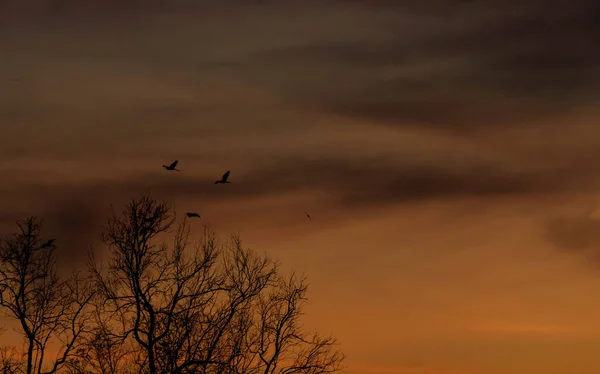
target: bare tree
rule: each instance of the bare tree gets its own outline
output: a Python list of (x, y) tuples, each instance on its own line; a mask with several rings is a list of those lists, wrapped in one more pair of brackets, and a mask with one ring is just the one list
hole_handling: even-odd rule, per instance
[[(185, 218), (178, 226), (171, 206), (146, 196), (127, 205), (122, 214), (113, 213), (102, 236), (110, 252), (106, 270), (91, 256), (90, 267), (101, 296), (96, 304), (103, 322), (97, 324), (102, 328), (102, 335), (114, 344), (134, 343), (137, 348), (138, 371), (144, 373), (216, 373), (231, 374), (253, 373), (276, 374), (307, 373), (311, 374), (328, 373), (339, 370), (344, 355), (334, 349), (335, 339), (316, 336), (309, 338), (302, 330), (299, 319), (307, 288), (304, 280), (293, 275), (287, 278), (280, 275), (277, 263), (242, 247), (241, 241), (235, 236), (226, 247), (218, 244), (214, 233), (206, 227), (200, 241), (194, 245), (190, 241), (190, 231)], [(169, 233), (174, 228), (171, 245), (157, 243), (159, 238)]]
[(0, 347), (0, 374), (20, 374), (24, 373), (23, 361), (21, 359), (19, 352), (13, 347)]
[(65, 368), (67, 373), (74, 374), (132, 374), (136, 373), (135, 356), (132, 350), (128, 350), (124, 345), (122, 341), (106, 334), (106, 330), (97, 326), (95, 331), (85, 343), (82, 343), (73, 356), (68, 362)]
[[(24, 354), (25, 360), (25, 373), (51, 374), (56, 372), (72, 354), (74, 348), (82, 335), (86, 333), (86, 324), (89, 318), (89, 312), (86, 308), (92, 296), (88, 283), (76, 273), (67, 280), (62, 280), (58, 277), (54, 252), (56, 248), (52, 241), (41, 242), (41, 221), (33, 216), (25, 220), (17, 222), (18, 231), (2, 240), (0, 244), (0, 309), (9, 316), (17, 320), (19, 325), (18, 331), (23, 335), (26, 345)], [(46, 351), (53, 338), (53, 344), (58, 344), (59, 352), (57, 357), (52, 360), (47, 371), (44, 366), (47, 361)]]

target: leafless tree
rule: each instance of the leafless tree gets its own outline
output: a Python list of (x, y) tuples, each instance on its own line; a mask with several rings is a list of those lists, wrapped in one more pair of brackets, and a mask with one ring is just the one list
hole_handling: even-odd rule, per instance
[[(54, 252), (56, 248), (52, 241), (42, 242), (41, 237), (41, 221), (33, 216), (25, 220), (17, 222), (18, 230), (13, 234), (2, 239), (0, 246), (0, 309), (19, 323), (18, 331), (23, 335), (25, 342), (24, 356), (25, 362), (24, 374), (53, 374), (68, 360), (79, 340), (86, 332), (86, 327), (90, 314), (86, 308), (92, 296), (88, 283), (75, 272), (68, 280), (62, 280), (58, 277)], [(48, 360), (45, 356), (48, 345), (51, 341), (59, 347), (58, 356), (53, 359), (46, 370), (45, 365)]]
[(24, 373), (23, 361), (21, 359), (19, 352), (13, 347), (0, 347), (0, 374), (20, 374)]
[(97, 327), (95, 331), (86, 342), (81, 344), (73, 356), (68, 362), (65, 368), (66, 372), (72, 374), (132, 374), (137, 373), (137, 367), (135, 359), (135, 353), (131, 350), (127, 350), (123, 343), (114, 337), (107, 335), (105, 329)]
[[(207, 226), (198, 244), (192, 244), (186, 219), (176, 225), (176, 218), (170, 205), (147, 196), (130, 202), (121, 214), (112, 213), (102, 237), (110, 252), (106, 268), (92, 256), (90, 266), (99, 296), (97, 305), (103, 339), (109, 339), (113, 345), (131, 342), (137, 347), (138, 372), (151, 374), (162, 373), (185, 374), (190, 373), (255, 374), (329, 373), (339, 370), (344, 357), (335, 347), (335, 339), (316, 335), (310, 337), (303, 330), (299, 320), (307, 288), (304, 278), (281, 276), (277, 263), (244, 247), (238, 237), (233, 237), (228, 245), (220, 245), (212, 231)], [(159, 239), (172, 233), (172, 244), (158, 243)]]

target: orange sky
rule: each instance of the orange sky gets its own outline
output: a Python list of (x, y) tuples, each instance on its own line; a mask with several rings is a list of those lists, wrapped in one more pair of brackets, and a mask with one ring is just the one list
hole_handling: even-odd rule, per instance
[[(173, 0), (168, 9), (140, 8), (125, 2), (62, 2), (62, 8), (37, 0), (22, 8), (14, 1), (0, 2), (0, 174), (0, 223), (2, 230), (12, 229), (14, 220), (33, 213), (46, 218), (46, 232), (55, 236), (64, 270), (84, 263), (87, 245), (98, 247), (99, 228), (111, 207), (147, 192), (174, 202), (179, 212), (197, 211), (223, 235), (238, 231), (247, 245), (281, 260), (284, 268), (306, 273), (311, 284), (306, 325), (339, 338), (351, 374), (597, 374), (600, 370), (600, 251), (600, 210), (593, 211), (600, 194), (599, 112), (596, 105), (599, 95), (598, 6), (588, 0), (475, 1), (225, 1), (221, 2)], [(211, 183), (230, 168), (232, 185), (215, 186)], [(178, 158), (181, 173), (166, 173), (160, 166)]]

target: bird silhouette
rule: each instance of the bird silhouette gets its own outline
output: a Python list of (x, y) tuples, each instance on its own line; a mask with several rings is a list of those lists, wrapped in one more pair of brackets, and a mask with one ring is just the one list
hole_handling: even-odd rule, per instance
[(311, 216), (306, 212), (305, 211), (305, 215), (309, 218), (308, 219), (312, 220)]
[(171, 164), (167, 166), (168, 165), (163, 165), (163, 168), (165, 168), (165, 170), (172, 171), (179, 171), (176, 167), (178, 163), (178, 159), (171, 163)]
[(192, 212), (188, 212), (187, 214), (186, 212), (187, 217), (191, 217), (190, 218), (194, 217), (201, 218), (201, 216), (197, 213)]
[(52, 246), (55, 240), (56, 239), (49, 239), (48, 241), (41, 245), (41, 248), (46, 248)]
[(230, 174), (230, 171), (226, 171), (228, 172), (224, 173), (221, 179), (214, 182), (214, 184), (221, 184), (226, 183), (230, 183), (232, 182), (228, 181), (228, 178)]

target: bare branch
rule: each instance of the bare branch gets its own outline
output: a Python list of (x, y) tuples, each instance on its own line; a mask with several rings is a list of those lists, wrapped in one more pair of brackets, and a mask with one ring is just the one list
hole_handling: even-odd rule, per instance
[(26, 342), (25, 356), (26, 364), (25, 373), (42, 373), (46, 360), (45, 353), (51, 339), (56, 338), (60, 343), (61, 355), (53, 361), (49, 374), (54, 373), (62, 366), (85, 329), (85, 310), (91, 298), (91, 291), (81, 293), (86, 281), (77, 277), (64, 281), (58, 278), (54, 252), (56, 248), (52, 241), (42, 241), (41, 236), (42, 222), (34, 216), (17, 223), (18, 231), (1, 241), (0, 248), (0, 307), (6, 314), (19, 322), (20, 330)]
[[(26, 341), (25, 360), (15, 361), (5, 354), (5, 367), (29, 374), (81, 373), (98, 374), (134, 373), (213, 374), (326, 374), (340, 370), (344, 355), (335, 349), (336, 341), (332, 338), (305, 334), (300, 321), (308, 287), (304, 278), (295, 275), (281, 276), (277, 262), (244, 247), (238, 236), (232, 236), (224, 246), (217, 241), (215, 233), (206, 226), (198, 242), (194, 242), (186, 218), (178, 223), (171, 205), (146, 196), (129, 203), (120, 214), (113, 212), (100, 237), (108, 248), (108, 259), (99, 261), (89, 252), (89, 277), (82, 277), (77, 273), (65, 281), (57, 278), (52, 247), (41, 247), (40, 222), (33, 218), (19, 225), (19, 231), (0, 245), (0, 305), (5, 312), (18, 320)], [(46, 348), (52, 339), (60, 345), (57, 357), (44, 370)]]

